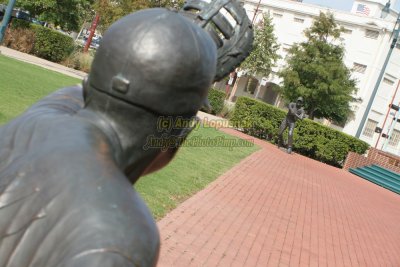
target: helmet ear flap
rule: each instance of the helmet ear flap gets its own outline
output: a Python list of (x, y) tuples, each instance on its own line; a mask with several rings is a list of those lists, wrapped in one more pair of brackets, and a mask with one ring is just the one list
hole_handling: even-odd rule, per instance
[(112, 89), (120, 93), (125, 94), (127, 93), (129, 89), (130, 81), (121, 75), (120, 74), (118, 75), (113, 77), (112, 80)]

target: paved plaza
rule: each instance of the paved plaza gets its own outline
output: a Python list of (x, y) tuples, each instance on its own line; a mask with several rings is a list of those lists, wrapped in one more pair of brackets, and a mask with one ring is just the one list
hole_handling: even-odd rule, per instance
[[(272, 145), (256, 139), (262, 149), (248, 157), (197, 194), (183, 203), (158, 222), (161, 234), (161, 252), (158, 267), (211, 266), (343, 266), (400, 266), (400, 196), (344, 171), (296, 154), (289, 155)], [(228, 129), (229, 133), (240, 136), (245, 135)]]
[[(207, 187), (183, 203), (165, 217), (158, 223), (161, 235), (161, 251), (158, 267), (217, 266), (239, 266), (243, 267), (268, 266), (400, 266), (400, 196), (340, 169), (335, 168), (296, 154), (289, 155), (268, 143), (255, 139), (261, 149), (221, 176)], [(66, 67), (0, 46), (0, 50), (2, 54), (75, 77), (82, 78), (87, 74), (66, 68)], [(227, 133), (245, 138), (252, 138), (228, 128)], [(198, 115), (203, 118), (211, 116), (200, 112)]]

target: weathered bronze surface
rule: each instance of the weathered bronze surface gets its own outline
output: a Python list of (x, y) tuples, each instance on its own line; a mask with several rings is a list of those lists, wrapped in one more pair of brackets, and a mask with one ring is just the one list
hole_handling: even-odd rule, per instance
[(170, 130), (160, 129), (158, 123), (160, 116), (192, 118), (207, 99), (207, 92), (216, 75), (218, 53), (216, 43), (204, 29), (180, 13), (162, 9), (150, 9), (131, 14), (114, 23), (105, 34), (95, 57), (90, 74), (80, 86), (61, 89), (36, 103), (23, 114), (0, 128), (0, 267), (67, 267), (156, 266), (159, 247), (159, 237), (155, 222), (144, 203), (132, 187), (140, 176), (160, 169), (172, 159), (178, 147), (163, 149), (146, 145), (148, 137), (159, 138), (185, 138), (190, 131), (191, 127)]
[(293, 139), (293, 135), (296, 121), (299, 120), (303, 119), (305, 115), (303, 107), (303, 99), (304, 98), (300, 97), (295, 101), (297, 102), (291, 102), (288, 107), (288, 112), (286, 116), (283, 121), (282, 121), (280, 126), (278, 135), (279, 139), (278, 142), (278, 146), (282, 146), (284, 145), (283, 134), (286, 128), (289, 128), (288, 132), (288, 136), (287, 151), (290, 154), (292, 151)]
[[(204, 100), (215, 74), (216, 62), (216, 47), (206, 32), (196, 25), (177, 13), (161, 9), (151, 9), (132, 14), (115, 23), (104, 36), (100, 48), (96, 54), (90, 74), (83, 84), (84, 98), (80, 86), (62, 89), (40, 101), (21, 116), (0, 128), (0, 266), (39, 266), (43, 267), (60, 266), (154, 266), (158, 255), (159, 239), (156, 225), (144, 203), (132, 188), (132, 184), (142, 175), (162, 167), (169, 162), (176, 150), (172, 148), (164, 152), (157, 148), (142, 149), (148, 135), (161, 135), (157, 128), (157, 118), (161, 115), (182, 116), (194, 116)], [(187, 133), (182, 129), (170, 134), (178, 135)]]

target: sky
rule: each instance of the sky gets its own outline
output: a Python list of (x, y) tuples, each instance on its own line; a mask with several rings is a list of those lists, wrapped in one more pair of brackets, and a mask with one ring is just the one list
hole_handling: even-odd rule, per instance
[[(353, 4), (353, 1), (351, 0), (303, 0), (304, 3), (307, 3), (314, 4), (326, 7), (328, 7), (340, 10), (349, 11), (350, 11)], [(398, 0), (394, 7), (393, 5), (390, 7), (397, 11), (400, 10), (400, 0)]]

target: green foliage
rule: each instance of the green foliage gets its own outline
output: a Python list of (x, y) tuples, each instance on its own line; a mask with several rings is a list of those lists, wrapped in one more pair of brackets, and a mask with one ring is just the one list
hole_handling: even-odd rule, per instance
[[(368, 144), (358, 139), (310, 120), (306, 119), (296, 122), (296, 127), (294, 133), (294, 150), (303, 155), (334, 166), (341, 166), (350, 150), (351, 151), (361, 154), (365, 153), (369, 146)], [(248, 125), (251, 127), (244, 127), (242, 130), (246, 133), (259, 138), (268, 140), (273, 143), (277, 141), (278, 130), (281, 122), (286, 115), (286, 112), (275, 107), (260, 101), (245, 97), (239, 97), (236, 104), (233, 116), (231, 120), (234, 125)]]
[[(7, 32), (3, 43), (8, 47), (26, 53), (33, 54), (39, 57), (50, 60), (50, 61), (59, 62), (67, 58), (72, 52), (75, 46), (72, 38), (61, 33), (35, 24), (26, 24), (25, 21), (17, 20), (13, 20), (13, 26)], [(87, 67), (86, 62), (79, 61), (85, 63)]]
[(62, 64), (70, 68), (73, 68), (84, 72), (89, 73), (94, 56), (89, 53), (85, 53), (81, 51), (81, 49), (80, 49), (76, 51), (75, 51), (62, 62)]
[(149, 6), (149, 1), (145, 0), (120, 0), (116, 1), (108, 0), (100, 0), (95, 2), (94, 6), (95, 10), (99, 13), (100, 17), (100, 24), (98, 29), (104, 32), (112, 23), (126, 15), (138, 10), (150, 7)]
[(55, 62), (59, 62), (65, 59), (71, 54), (74, 49), (74, 42), (72, 38), (59, 32), (43, 27), (39, 27), (36, 31), (36, 36), (34, 50), (34, 54), (42, 58)]
[(10, 28), (6, 32), (4, 40), (4, 45), (12, 49), (25, 53), (32, 53), (35, 41), (35, 37), (36, 33), (35, 34), (36, 25), (31, 24), (27, 24), (22, 20), (13, 20)]
[(208, 99), (212, 108), (211, 113), (215, 115), (216, 114), (220, 114), (224, 106), (224, 101), (226, 97), (226, 93), (223, 91), (212, 88), (209, 91), (208, 95)]
[(38, 0), (34, 1), (30, 0), (18, 0), (16, 5), (24, 10), (31, 12), (30, 13), (33, 17), (37, 16), (40, 20), (50, 22), (57, 26), (59, 26), (65, 30), (78, 31), (82, 23), (84, 18), (91, 12), (91, 6), (95, 0), (69, 0), (65, 1), (57, 0)]
[(180, 9), (183, 5), (185, 2), (185, 0), (149, 0), (151, 7), (155, 8), (158, 7), (167, 8), (171, 8)]
[(281, 122), (285, 115), (285, 112), (272, 106), (256, 100), (250, 98), (244, 97), (239, 97), (236, 102), (234, 111), (232, 119), (231, 119), (234, 125), (239, 125), (252, 126), (243, 128), (244, 132), (253, 136), (273, 141), (273, 137), (277, 135), (279, 126)]
[(23, 29), (27, 29), (31, 28), (31, 23), (25, 20), (19, 19), (12, 19), (10, 26), (11, 29), (17, 29), (21, 28)]
[(313, 25), (309, 29), (305, 30), (305, 35), (308, 39), (313, 41), (318, 40), (326, 43), (335, 40), (339, 39), (342, 32), (343, 28), (338, 26), (336, 22), (332, 13), (325, 14), (320, 12), (319, 18), (313, 22)]
[(185, 0), (176, 0), (178, 1), (170, 0), (120, 0), (116, 1), (112, 0), (100, 0), (95, 2), (94, 7), (97, 12), (99, 12), (101, 18), (100, 20), (100, 24), (98, 29), (103, 32), (113, 23), (124, 16), (141, 9), (157, 7), (170, 8), (180, 8), (183, 4)]
[(225, 103), (220, 113), (218, 114), (223, 118), (230, 119), (232, 116), (234, 111), (234, 107), (226, 104)]
[(279, 46), (276, 38), (274, 34), (274, 28), (271, 17), (266, 13), (264, 13), (263, 18), (263, 24), (255, 27), (255, 38), (253, 44), (253, 49), (250, 54), (242, 64), (241, 67), (245, 68), (255, 75), (267, 76), (270, 74), (271, 70), (275, 63), (280, 57), (277, 53)]
[(332, 14), (328, 14), (320, 13), (319, 17), (315, 20), (311, 28), (305, 31), (307, 41), (295, 45), (289, 50), (288, 66), (279, 73), (283, 80), (283, 84), (281, 92), (285, 99), (289, 101), (295, 100), (298, 96), (302, 96), (305, 100), (305, 109), (310, 118), (325, 118), (340, 123), (345, 123), (351, 113), (350, 104), (354, 99), (352, 95), (357, 91), (355, 80), (351, 78), (351, 71), (343, 64), (344, 49), (339, 40), (342, 29), (336, 23)]

